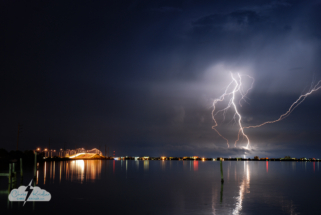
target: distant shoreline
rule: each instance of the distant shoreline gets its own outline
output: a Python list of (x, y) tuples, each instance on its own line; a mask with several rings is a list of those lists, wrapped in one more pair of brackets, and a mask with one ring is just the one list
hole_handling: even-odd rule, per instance
[[(143, 161), (150, 161), (154, 160), (159, 161), (186, 161), (220, 161), (219, 159), (215, 158), (202, 158), (192, 159), (174, 158), (168, 159), (170, 158), (163, 159), (160, 157), (151, 157), (147, 159), (146, 158), (142, 158), (136, 159), (133, 157), (123, 157), (122, 159), (111, 157), (108, 158), (81, 158), (76, 159), (78, 158), (73, 159), (69, 158), (49, 158), (41, 160), (43, 161), (58, 161), (87, 160), (113, 160), (120, 161), (124, 160)], [(315, 159), (316, 160), (310, 159), (303, 160), (297, 159), (284, 159), (280, 158), (266, 159), (247, 159), (241, 158), (243, 159), (229, 158), (223, 158), (222, 161), (282, 161), (291, 162), (295, 161), (306, 162), (320, 162), (321, 160)]]
[(49, 153), (46, 154), (44, 151), (38, 153), (36, 150), (16, 151), (12, 151), (8, 152), (4, 149), (0, 147), (0, 164), (9, 163), (13, 163), (18, 162), (22, 158), (24, 162), (34, 162), (35, 156), (35, 152), (37, 152), (37, 162), (50, 161), (80, 160), (167, 160), (200, 161), (254, 161), (302, 161), (319, 162), (321, 159), (317, 158), (307, 158), (303, 157), (299, 158), (294, 158), (290, 156), (286, 156), (282, 158), (273, 158), (265, 157), (260, 158), (257, 156), (252, 157), (254, 158), (234, 157), (235, 158), (227, 157), (214, 157), (210, 158), (195, 156), (169, 157), (161, 156), (156, 157), (144, 156), (118, 156), (120, 157), (112, 156), (103, 156), (100, 150), (94, 149), (87, 153), (85, 153), (82, 151), (79, 153), (75, 153), (76, 151), (72, 154), (69, 153), (68, 156), (58, 156), (56, 155), (49, 157)]
[[(163, 156), (159, 157), (139, 156), (128, 156), (112, 157), (104, 156), (100, 154), (94, 154), (93, 156), (89, 157), (85, 155), (82, 155), (78, 157), (61, 157), (57, 156), (49, 157), (44, 157), (43, 154), (37, 154), (37, 162), (54, 161), (82, 160), (133, 160), (137, 161), (144, 160), (142, 161), (151, 160), (156, 160), (165, 161), (169, 160), (188, 161), (221, 161), (219, 160), (226, 161), (287, 161), (316, 162), (320, 162), (321, 159), (311, 158), (303, 158), (305, 157), (297, 158), (291, 158), (290, 156), (286, 156), (283, 158), (267, 158), (269, 157), (260, 158), (256, 156), (253, 158), (242, 158), (238, 157), (234, 158), (214, 157), (210, 158), (194, 156), (174, 157), (167, 157)], [(25, 162), (30, 163), (34, 162), (35, 156), (34, 151), (26, 151), (24, 152), (18, 152), (3, 154), (6, 156), (0, 156), (0, 164), (9, 163), (14, 163), (19, 162), (20, 158)]]

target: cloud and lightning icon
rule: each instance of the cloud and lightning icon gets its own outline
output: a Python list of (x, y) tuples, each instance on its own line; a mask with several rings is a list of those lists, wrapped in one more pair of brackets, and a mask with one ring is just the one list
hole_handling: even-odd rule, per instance
[(23, 185), (16, 189), (11, 190), (11, 191), (8, 197), (9, 199), (9, 201), (13, 201), (24, 202), (23, 205), (24, 206), (28, 201), (39, 202), (46, 202), (50, 201), (51, 197), (51, 194), (47, 191), (36, 186), (32, 186), (33, 179), (32, 179), (27, 187)]
[(33, 191), (33, 187), (31, 185), (33, 180), (32, 178), (29, 184), (26, 188), (25, 190), (27, 193), (23, 206), (24, 206), (30, 196)]
[[(321, 79), (317, 84), (313, 85), (313, 81), (312, 83), (309, 92), (301, 95), (299, 97), (290, 107), (285, 113), (281, 115), (277, 120), (267, 121), (258, 125), (244, 126), (242, 124), (242, 116), (237, 106), (242, 107), (242, 101), (246, 102), (246, 97), (249, 92), (253, 87), (254, 82), (254, 78), (248, 75), (240, 75), (238, 72), (237, 77), (231, 73), (231, 82), (227, 86), (223, 94), (218, 98), (213, 100), (213, 104), (212, 117), (214, 124), (212, 127), (213, 131), (214, 129), (218, 135), (226, 141), (228, 148), (230, 145), (228, 139), (221, 134), (218, 130), (218, 123), (216, 118), (221, 112), (223, 117), (224, 122), (226, 113), (229, 109), (233, 109), (234, 113), (233, 120), (238, 124), (239, 128), (237, 139), (234, 144), (235, 148), (237, 143), (240, 139), (241, 134), (247, 141), (246, 149), (249, 149), (250, 145), (250, 140), (248, 136), (244, 131), (246, 129), (253, 128), (257, 128), (267, 124), (271, 124), (282, 120), (289, 116), (293, 111), (297, 107), (306, 99), (306, 97), (310, 95), (317, 90), (321, 89)], [(244, 92), (243, 88), (242, 79), (246, 78), (251, 79), (251, 84), (249, 88)], [(227, 106), (222, 109), (218, 110), (217, 105), (225, 100), (228, 100)], [(241, 98), (236, 104), (237, 94), (240, 94)]]

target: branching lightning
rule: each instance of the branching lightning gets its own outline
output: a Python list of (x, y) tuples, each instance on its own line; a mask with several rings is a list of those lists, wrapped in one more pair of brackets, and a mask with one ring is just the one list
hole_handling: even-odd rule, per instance
[[(238, 122), (240, 127), (240, 131), (241, 131), (244, 137), (246, 137), (246, 138), (248, 142), (248, 146), (250, 143), (250, 141), (248, 137), (244, 132), (241, 122), (241, 116), (238, 111), (234, 101), (235, 97), (236, 87), (238, 90), (239, 91), (241, 87), (241, 76), (238, 74), (240, 82), (239, 84), (236, 79), (235, 79), (232, 74), (232, 78), (236, 84), (235, 90), (233, 91), (233, 95), (231, 100), (234, 107), (235, 111), (238, 116)], [(242, 95), (242, 100), (244, 97), (244, 95)]]
[[(314, 82), (312, 82), (309, 92), (301, 95), (290, 107), (287, 112), (283, 114), (277, 119), (272, 121), (268, 121), (258, 125), (242, 127), (242, 117), (238, 109), (235, 101), (236, 99), (236, 94), (240, 92), (241, 98), (238, 103), (239, 106), (242, 107), (241, 101), (244, 100), (246, 103), (246, 96), (253, 87), (254, 81), (253, 77), (247, 75), (243, 75), (238, 74), (238, 79), (234, 77), (232, 73), (231, 74), (232, 81), (228, 85), (223, 95), (221, 95), (218, 99), (214, 99), (213, 103), (212, 118), (214, 122), (214, 126), (211, 127), (217, 132), (217, 134), (227, 141), (227, 144), (229, 148), (229, 143), (228, 139), (223, 136), (217, 129), (218, 125), (217, 121), (215, 118), (218, 114), (223, 112), (223, 122), (225, 119), (225, 115), (227, 110), (232, 106), (235, 112), (233, 119), (238, 122), (239, 130), (237, 139), (234, 143), (235, 147), (240, 138), (240, 132), (247, 140), (247, 144), (246, 148), (248, 149), (250, 145), (250, 141), (249, 137), (245, 134), (244, 129), (253, 128), (257, 128), (267, 124), (271, 124), (282, 120), (289, 116), (295, 108), (299, 106), (303, 102), (307, 96), (320, 89), (321, 89), (321, 80), (313, 86)], [(241, 76), (244, 76), (252, 80), (251, 86), (247, 89), (245, 93), (243, 91), (242, 80)], [(216, 106), (219, 102), (223, 102), (226, 97), (230, 97), (228, 103), (226, 107), (220, 110), (216, 111)], [(232, 90), (230, 89), (232, 85), (235, 85)]]
[[(239, 102), (239, 105), (242, 106), (240, 101), (244, 100), (245, 101), (246, 96), (250, 89), (252, 88), (254, 80), (251, 76), (246, 76), (252, 79), (252, 83), (250, 88), (244, 93), (242, 91), (242, 79), (240, 74), (238, 74), (238, 80), (234, 77), (232, 73), (231, 74), (232, 82), (230, 82), (225, 90), (224, 94), (219, 97), (218, 99), (214, 99), (213, 103), (212, 118), (214, 122), (214, 126), (212, 126), (212, 130), (213, 128), (217, 133), (220, 136), (227, 141), (227, 144), (229, 148), (229, 144), (228, 139), (223, 136), (217, 129), (218, 124), (215, 118), (219, 113), (223, 112), (223, 122), (225, 119), (225, 115), (227, 110), (232, 106), (233, 106), (235, 113), (233, 118), (236, 122), (236, 117), (238, 117), (238, 124), (243, 135), (248, 141), (248, 145), (250, 140), (249, 140), (248, 136), (244, 133), (242, 123), (242, 118), (240, 113), (239, 112), (235, 103), (236, 95), (238, 91), (242, 96)], [(221, 110), (216, 111), (216, 106), (218, 102), (220, 102), (224, 101), (225, 97), (227, 97), (230, 96), (232, 97), (230, 98), (227, 106)], [(233, 89), (231, 91), (230, 89), (233, 84), (235, 85)]]
[[(310, 91), (305, 94), (300, 95), (298, 99), (291, 105), (287, 112), (281, 115), (277, 120), (269, 121), (263, 123), (258, 125), (252, 126), (243, 127), (243, 128), (239, 130), (239, 134), (241, 132), (244, 132), (243, 129), (252, 128), (257, 128), (267, 124), (271, 124), (282, 120), (289, 116), (293, 111), (293, 110), (301, 104), (305, 99), (305, 98), (321, 88), (321, 86), (319, 86), (321, 83), (321, 79), (317, 84), (312, 87), (311, 85)], [(235, 143), (235, 147), (236, 145), (236, 144), (239, 138), (238, 138), (236, 142)], [(247, 147), (249, 146), (248, 144)]]

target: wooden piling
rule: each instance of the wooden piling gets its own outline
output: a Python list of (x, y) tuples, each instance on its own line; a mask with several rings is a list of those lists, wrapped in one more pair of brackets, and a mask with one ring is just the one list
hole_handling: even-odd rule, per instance
[(16, 181), (16, 174), (15, 167), (15, 163), (12, 163), (12, 183), (13, 187)]
[(20, 173), (21, 179), (23, 177), (23, 173), (22, 164), (22, 158), (20, 158)]
[(34, 169), (34, 178), (36, 178), (37, 166), (37, 152), (35, 152), (35, 156)]
[[(9, 182), (8, 184), (8, 194), (10, 194), (11, 188), (11, 184)], [(9, 199), (9, 198), (8, 197), (8, 199)]]
[(23, 185), (23, 171), (22, 162), (22, 158), (20, 158), (20, 185)]
[(224, 183), (223, 172), (222, 163), (222, 159), (220, 159), (220, 166), (221, 178), (221, 182)]
[(11, 164), (9, 164), (9, 178), (8, 176), (9, 180), (9, 184), (11, 184)]
[(223, 184), (225, 183), (221, 182), (221, 186), (220, 199), (220, 203), (222, 203), (223, 195)]

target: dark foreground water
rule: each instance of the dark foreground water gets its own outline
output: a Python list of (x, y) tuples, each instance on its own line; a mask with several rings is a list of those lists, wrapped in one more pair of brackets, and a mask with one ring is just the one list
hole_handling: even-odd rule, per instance
[[(8, 202), (8, 179), (0, 176), (0, 214), (92, 214), (96, 213), (109, 214), (221, 214), (321, 214), (320, 202), (321, 188), (321, 174), (318, 162), (282, 162), (272, 161), (268, 162), (252, 161), (248, 162), (238, 161), (223, 161), (225, 183), (221, 185), (220, 178), (220, 163), (207, 161), (115, 161), (97, 160), (87, 161), (80, 160), (76, 161), (52, 162), (41, 163), (37, 175), (37, 186), (51, 193), (52, 199), (48, 202), (27, 202), (24, 207), (22, 202)], [(25, 167), (24, 185), (29, 184), (33, 174), (32, 167)]]

